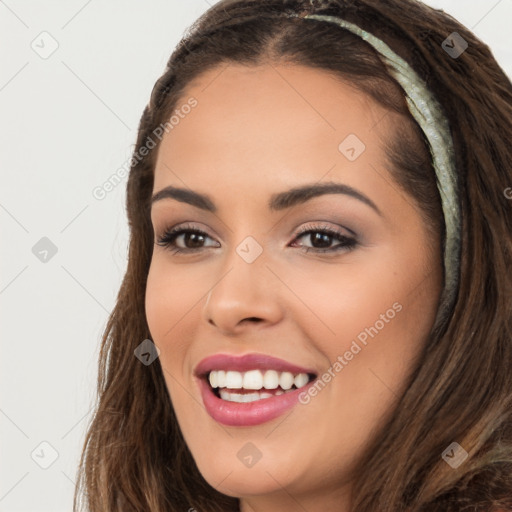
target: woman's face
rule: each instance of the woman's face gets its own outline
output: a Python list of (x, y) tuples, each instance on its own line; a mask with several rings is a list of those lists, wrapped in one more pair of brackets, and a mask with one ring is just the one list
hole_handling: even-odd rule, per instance
[[(382, 138), (390, 137), (393, 124), (401, 121), (359, 92), (322, 71), (300, 66), (266, 65), (251, 67), (231, 65), (210, 70), (190, 85), (176, 109), (179, 115), (162, 140), (155, 169), (154, 194), (172, 186), (187, 191), (180, 195), (165, 193), (152, 203), (151, 216), (156, 242), (174, 227), (204, 232), (177, 234), (169, 246), (155, 245), (147, 282), (146, 314), (153, 341), (159, 349), (165, 381), (185, 440), (204, 478), (221, 493), (242, 498), (243, 510), (278, 510), (299, 505), (311, 511), (348, 501), (355, 462), (396, 405), (434, 320), (442, 284), (441, 245), (429, 235), (413, 199), (400, 188), (386, 169)], [(287, 195), (292, 189), (338, 184), (339, 188), (328, 193)], [(203, 375), (210, 371), (216, 388), (215, 392)], [(208, 196), (207, 201), (192, 200), (192, 193)], [(197, 102), (193, 108), (182, 108), (192, 96)], [(307, 384), (303, 373), (315, 374)]]

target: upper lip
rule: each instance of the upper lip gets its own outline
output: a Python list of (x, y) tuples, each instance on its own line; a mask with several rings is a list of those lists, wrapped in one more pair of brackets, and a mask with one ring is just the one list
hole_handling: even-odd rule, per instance
[(264, 354), (254, 353), (238, 356), (220, 353), (202, 359), (197, 365), (194, 372), (197, 377), (203, 377), (213, 370), (237, 371), (242, 372), (256, 369), (267, 370), (273, 370), (281, 372), (290, 372), (294, 374), (304, 373), (316, 375), (316, 371), (314, 369), (302, 367), (278, 358)]

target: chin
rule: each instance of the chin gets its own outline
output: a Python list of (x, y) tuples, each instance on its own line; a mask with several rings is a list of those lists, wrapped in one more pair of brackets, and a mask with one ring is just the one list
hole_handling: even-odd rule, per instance
[[(272, 478), (268, 474), (262, 475), (263, 474), (243, 473), (234, 471), (224, 482), (217, 486), (217, 490), (223, 494), (236, 498), (252, 496), (268, 495), (280, 491), (287, 487), (285, 483), (280, 485)], [(212, 486), (214, 484), (207, 482)]]
[(278, 468), (275, 463), (270, 464), (266, 464), (261, 460), (254, 466), (250, 468), (245, 467), (240, 461), (240, 468), (233, 467), (232, 460), (223, 462), (218, 460), (214, 462), (203, 464), (198, 463), (198, 469), (209, 485), (223, 494), (233, 497), (255, 496), (260, 495), (270, 494), (281, 490), (289, 485), (287, 478)]

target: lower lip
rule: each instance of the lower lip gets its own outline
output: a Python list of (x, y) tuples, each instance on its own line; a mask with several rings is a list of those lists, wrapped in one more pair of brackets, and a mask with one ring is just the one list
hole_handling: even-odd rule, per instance
[(306, 385), (293, 391), (286, 392), (281, 395), (246, 403), (230, 402), (217, 397), (210, 386), (204, 378), (198, 379), (203, 402), (208, 413), (213, 419), (222, 424), (230, 426), (252, 426), (262, 424), (278, 417), (297, 404), (299, 400), (299, 395), (310, 387), (314, 383), (314, 379)]

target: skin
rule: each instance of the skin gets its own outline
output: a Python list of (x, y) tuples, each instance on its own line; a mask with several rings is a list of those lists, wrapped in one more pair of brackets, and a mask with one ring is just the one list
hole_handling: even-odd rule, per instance
[[(205, 481), (226, 495), (241, 497), (241, 511), (269, 512), (302, 509), (310, 511), (349, 511), (354, 468), (362, 452), (394, 408), (433, 324), (442, 286), (441, 242), (430, 235), (413, 198), (405, 193), (386, 170), (382, 139), (391, 136), (394, 123), (402, 122), (363, 94), (322, 71), (296, 65), (266, 64), (251, 68), (232, 64), (206, 72), (190, 85), (178, 106), (193, 95), (199, 104), (164, 136), (158, 153), (153, 193), (169, 185), (184, 187), (209, 195), (219, 209), (213, 214), (170, 198), (155, 202), (150, 212), (156, 240), (168, 229), (186, 222), (208, 234), (199, 243), (181, 236), (175, 241), (181, 248), (203, 246), (196, 254), (172, 254), (171, 250), (155, 244), (146, 290), (146, 315), (154, 343), (159, 347), (164, 376), (182, 433)], [(396, 302), (403, 307), (338, 373), (307, 405), (297, 404), (291, 412), (256, 427), (230, 427), (218, 424), (206, 413), (192, 370), (206, 356), (221, 353), (265, 353), (324, 373), (347, 351), (360, 332), (376, 323)], [(322, 195), (284, 211), (272, 212), (266, 207), (271, 195), (303, 184), (330, 181), (350, 185), (374, 201), (382, 215), (352, 196), (336, 194)], [(301, 227), (320, 228), (325, 225), (359, 241), (352, 251), (314, 253), (314, 247), (324, 247), (309, 235), (295, 236)], [(349, 161), (337, 148), (348, 134), (355, 134), (367, 147), (355, 161)], [(248, 236), (255, 238), (264, 251), (252, 264), (245, 262), (234, 249)], [(251, 469), (240, 462), (236, 453), (249, 441), (263, 454)], [(339, 240), (327, 237), (326, 247), (339, 246)], [(307, 254), (300, 247), (313, 248)]]

